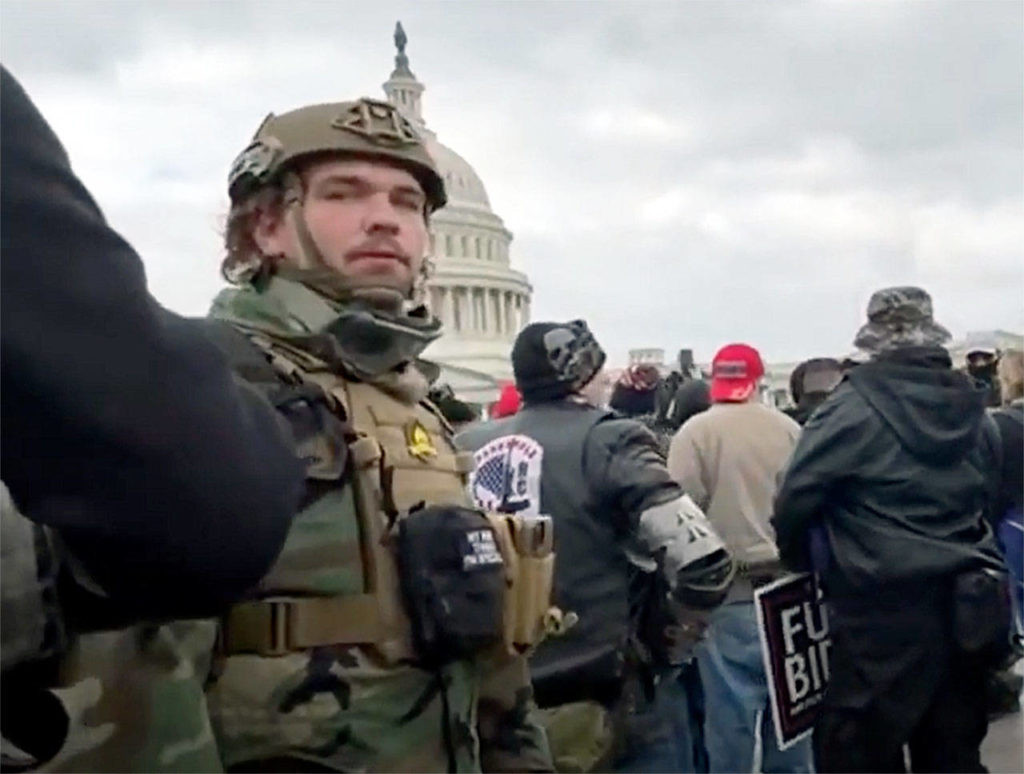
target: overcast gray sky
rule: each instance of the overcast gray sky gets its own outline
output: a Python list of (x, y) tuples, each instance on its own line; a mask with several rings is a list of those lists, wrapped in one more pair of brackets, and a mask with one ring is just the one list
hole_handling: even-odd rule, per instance
[(617, 364), (633, 346), (693, 347), (702, 360), (727, 341), (748, 340), (772, 361), (847, 351), (872, 289), (891, 284), (921, 284), (934, 294), (937, 318), (958, 334), (982, 328), (1024, 329), (1024, 104), (1024, 4), (1020, 0), (947, 2), (824, 0), (801, 2), (340, 2), (324, 0), (181, 2), (3, 0), (0, 33), (3, 63), (21, 80), (68, 148), (74, 165), (113, 223), (142, 253), (153, 295), (178, 312), (202, 314), (219, 286), (219, 231), (226, 208), (225, 170), (267, 112), (364, 95), (377, 96), (393, 65), (392, 29), (397, 18), (405, 25), (412, 69), (426, 85), (423, 114), (439, 138), (476, 166), (495, 208), (515, 235), (512, 262), (534, 282), (534, 319), (587, 318)]

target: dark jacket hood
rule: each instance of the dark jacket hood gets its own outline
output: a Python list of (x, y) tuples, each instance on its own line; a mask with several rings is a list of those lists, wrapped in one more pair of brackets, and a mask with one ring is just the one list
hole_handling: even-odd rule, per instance
[(986, 391), (977, 387), (966, 375), (953, 371), (948, 353), (941, 348), (915, 347), (887, 352), (852, 371), (847, 377), (851, 385), (894, 433), (903, 447), (916, 458), (931, 464), (947, 464), (962, 458), (976, 446), (985, 408)]

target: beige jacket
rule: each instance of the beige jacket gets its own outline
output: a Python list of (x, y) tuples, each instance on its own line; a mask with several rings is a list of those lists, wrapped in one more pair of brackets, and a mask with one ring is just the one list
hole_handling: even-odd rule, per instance
[(799, 425), (783, 413), (756, 402), (744, 403), (720, 403), (686, 421), (672, 440), (668, 457), (669, 472), (705, 512), (737, 561), (745, 565), (755, 565), (778, 560), (778, 552), (770, 519), (778, 479), (796, 445), (800, 430)]

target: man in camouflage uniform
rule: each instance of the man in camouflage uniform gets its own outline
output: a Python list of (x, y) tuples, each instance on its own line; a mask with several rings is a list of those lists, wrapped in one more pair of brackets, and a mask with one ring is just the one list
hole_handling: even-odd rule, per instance
[(239, 286), (223, 292), (214, 302), (212, 327), (241, 377), (265, 394), (294, 432), (297, 454), (307, 462), (307, 494), (277, 563), (259, 585), (256, 600), (235, 607), (224, 620), (219, 662), (207, 698), (224, 765), (230, 770), (297, 771), (550, 771), (548, 743), (537, 723), (525, 658), (482, 653), (427, 668), (410, 639), (410, 622), (397, 578), (407, 568), (395, 549), (394, 530), (416, 520), (419, 506), (468, 506), (464, 482), (472, 461), (455, 453), (445, 421), (425, 399), (429, 385), (417, 365), (417, 355), (440, 334), (440, 323), (413, 302), (423, 283), (429, 214), (445, 204), (444, 184), (418, 133), (393, 105), (366, 99), (353, 102), (309, 106), (266, 119), (231, 171), (225, 275)]

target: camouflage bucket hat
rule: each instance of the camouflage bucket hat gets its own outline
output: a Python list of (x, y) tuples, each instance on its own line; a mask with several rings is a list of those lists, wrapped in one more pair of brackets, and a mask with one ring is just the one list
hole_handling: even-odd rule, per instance
[(443, 180), (420, 132), (393, 104), (362, 97), (357, 101), (306, 106), (280, 115), (269, 114), (257, 130), (252, 141), (234, 162), (229, 173), (228, 190), (232, 202), (237, 203), (256, 190), (275, 181), (299, 159), (321, 153), (342, 153), (386, 160), (408, 170), (421, 183), (432, 211), (443, 207), (447, 200)]
[(952, 338), (948, 330), (934, 321), (931, 296), (920, 287), (894, 287), (877, 291), (871, 296), (867, 310), (868, 322), (858, 331), (853, 344), (861, 350), (874, 354), (883, 351), (910, 346), (943, 346)]

